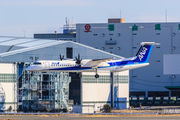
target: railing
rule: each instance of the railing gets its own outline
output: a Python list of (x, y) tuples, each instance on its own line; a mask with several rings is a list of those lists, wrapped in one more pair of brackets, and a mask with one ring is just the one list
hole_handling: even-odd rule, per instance
[(179, 114), (180, 113), (180, 109), (164, 109), (163, 112), (165, 114)]
[(48, 115), (58, 115), (56, 114), (63, 115), (157, 115), (160, 113), (45, 113), (47, 112), (41, 113), (11, 113), (5, 112), (7, 113), (1, 112), (0, 111), (0, 115), (45, 115), (43, 114)]

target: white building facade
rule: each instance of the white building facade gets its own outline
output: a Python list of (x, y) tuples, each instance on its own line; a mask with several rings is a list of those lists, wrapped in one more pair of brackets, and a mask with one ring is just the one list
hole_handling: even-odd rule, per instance
[[(114, 72), (113, 74), (107, 73), (99, 73), (100, 77), (98, 79), (94, 78), (95, 73), (85, 72), (82, 73), (81, 84), (81, 105), (79, 105), (73, 106), (73, 111), (76, 113), (93, 113), (102, 110), (104, 105), (107, 104), (114, 107), (111, 108), (118, 109), (125, 109), (129, 108), (129, 71), (125, 71), (123, 72)], [(114, 101), (113, 103), (112, 105), (112, 101)], [(113, 79), (112, 77), (113, 75)], [(113, 87), (113, 91), (112, 89)]]
[(16, 111), (17, 106), (16, 102), (17, 104), (17, 86), (16, 82), (17, 76), (17, 65), (13, 63), (0, 63), (0, 110), (4, 112), (11, 112)]

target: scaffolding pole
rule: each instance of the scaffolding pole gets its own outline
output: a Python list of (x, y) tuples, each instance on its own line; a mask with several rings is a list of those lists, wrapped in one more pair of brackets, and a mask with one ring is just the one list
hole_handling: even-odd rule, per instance
[(14, 64), (14, 79), (13, 77), (14, 81), (13, 80), (14, 84), (14, 90), (13, 88), (14, 92), (14, 110), (12, 111), (17, 112), (18, 107), (19, 95), (19, 89), (18, 84), (19, 86), (18, 73), (18, 64), (16, 61)]

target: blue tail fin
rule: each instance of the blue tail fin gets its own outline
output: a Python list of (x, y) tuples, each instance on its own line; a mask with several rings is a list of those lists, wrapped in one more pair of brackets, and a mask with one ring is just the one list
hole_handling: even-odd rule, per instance
[(136, 53), (137, 58), (133, 61), (135, 62), (142, 63), (147, 63), (149, 59), (153, 46), (153, 45), (157, 44), (154, 42), (142, 42), (141, 45), (142, 45), (137, 54)]

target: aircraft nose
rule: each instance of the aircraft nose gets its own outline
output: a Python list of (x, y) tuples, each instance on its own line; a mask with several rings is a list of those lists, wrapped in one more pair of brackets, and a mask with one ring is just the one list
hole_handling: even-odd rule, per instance
[(30, 66), (26, 68), (26, 71), (33, 71), (33, 67), (31, 66)]

